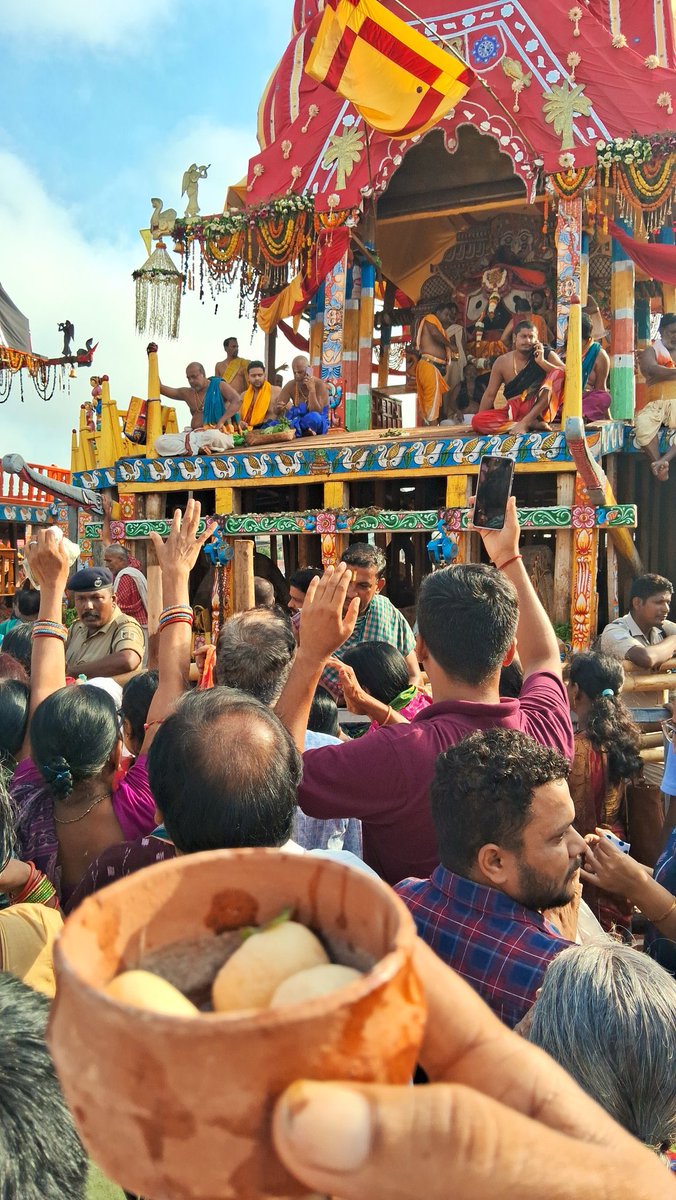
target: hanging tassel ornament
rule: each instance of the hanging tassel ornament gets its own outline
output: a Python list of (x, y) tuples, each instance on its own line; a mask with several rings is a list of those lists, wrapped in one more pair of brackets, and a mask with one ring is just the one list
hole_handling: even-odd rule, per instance
[(154, 250), (141, 268), (133, 273), (136, 286), (136, 328), (138, 333), (145, 336), (177, 339), (179, 330), (181, 294), (183, 278), (169, 256), (164, 243), (160, 240)]
[(549, 197), (546, 191), (544, 197), (543, 214), (543, 218), (542, 233), (546, 234), (548, 229), (549, 211)]

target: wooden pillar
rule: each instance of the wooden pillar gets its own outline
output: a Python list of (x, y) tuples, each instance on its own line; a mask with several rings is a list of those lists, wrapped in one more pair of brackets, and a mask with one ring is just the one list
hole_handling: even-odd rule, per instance
[(569, 418), (582, 418), (582, 372), (581, 307), (580, 303), (576, 302), (569, 307), (569, 318), (566, 339), (566, 365), (562, 411), (562, 424)]
[[(161, 572), (152, 543), (148, 541), (146, 549), (148, 596), (147, 610), (148, 616), (148, 669), (156, 669), (158, 662), (159, 640), (159, 619), (163, 604)], [(159, 520), (164, 518), (166, 510), (166, 494), (158, 493), (150, 493), (145, 496), (145, 516), (147, 520)]]
[(101, 381), (102, 394), (101, 399), (101, 425), (98, 445), (99, 449), (98, 466), (109, 467), (113, 466), (124, 454), (119, 415), (116, 403), (111, 399), (108, 376), (102, 376)]
[(588, 649), (596, 629), (597, 599), (596, 587), (599, 531), (596, 525), (589, 527), (590, 512), (595, 514), (586, 489), (582, 483), (580, 475), (576, 473), (573, 510), (573, 560), (570, 620), (572, 632), (572, 651), (576, 652)]
[(384, 303), (382, 317), (378, 374), (378, 387), (384, 387), (388, 385), (389, 371), (389, 354), (392, 336), (392, 325), (389, 319), (396, 303), (396, 285), (388, 279), (385, 286)]
[[(630, 420), (634, 417), (635, 403), (634, 349), (634, 292), (635, 274), (634, 263), (616, 240), (612, 238), (611, 313), (611, 352), (610, 389), (612, 398), (611, 417), (620, 420)], [(617, 216), (617, 224), (627, 232), (631, 232), (623, 220)]]
[[(676, 311), (676, 286), (673, 284), (662, 283), (663, 305), (663, 309), (664, 313)], [(676, 238), (674, 232), (673, 225), (665, 225), (658, 231), (657, 240), (660, 244), (674, 245)]]
[(345, 305), (343, 339), (343, 375), (345, 426), (350, 429), (354, 428), (356, 408), (359, 337), (359, 313), (361, 282), (361, 271), (353, 267), (348, 270), (348, 281)]
[[(570, 620), (573, 555), (573, 535), (569, 528), (555, 531), (554, 566), (553, 619), (556, 623), (567, 624)], [(556, 478), (556, 502), (558, 506), (572, 507), (574, 494), (575, 476), (574, 472), (559, 472)]]
[[(322, 564), (324, 568), (337, 564), (348, 544), (349, 537), (348, 533), (337, 533), (333, 531), (321, 532), (321, 546)], [(349, 485), (342, 481), (331, 481), (324, 484), (324, 508), (333, 510), (345, 508), (349, 508)]]
[[(615, 620), (620, 614), (618, 567), (618, 556), (615, 542), (610, 533), (606, 532), (605, 537), (608, 616), (608, 622)], [(617, 476), (617, 456), (609, 456), (605, 468), (606, 475), (614, 496), (616, 494)]]
[[(636, 348), (639, 353), (650, 345), (650, 301), (644, 297), (636, 298), (635, 307), (635, 321)], [(646, 394), (647, 390), (645, 380), (639, 368), (637, 368), (636, 381), (636, 412), (640, 411), (646, 402)]]
[(325, 286), (323, 282), (310, 303), (310, 319), (309, 350), (310, 362), (314, 373), (318, 375), (321, 369), (324, 322)]
[(586, 306), (588, 299), (589, 273), (589, 235), (587, 231), (583, 230), (581, 236), (580, 280), (580, 290), (579, 295), (581, 306)]
[(560, 199), (558, 207), (556, 233), (557, 257), (557, 345), (561, 349), (564, 345), (570, 305), (573, 296), (580, 296), (581, 284), (582, 224), (582, 198)]
[(265, 347), (264, 354), (267, 378), (270, 382), (274, 383), (274, 376), (276, 369), (276, 352), (277, 330), (274, 326), (265, 336)]
[(146, 456), (150, 458), (157, 457), (155, 451), (155, 441), (162, 433), (162, 407), (161, 403), (158, 358), (157, 351), (148, 354), (148, 375), (146, 421)]
[(361, 292), (359, 314), (359, 338), (357, 368), (357, 393), (355, 423), (349, 428), (359, 430), (369, 429), (371, 424), (372, 358), (373, 327), (374, 317), (375, 266), (369, 261), (363, 261), (361, 269)]
[(255, 607), (254, 584), (254, 541), (238, 538), (234, 541), (234, 554), (232, 580), (232, 603), (233, 613), (244, 611)]
[(343, 344), (348, 261), (347, 251), (327, 277), (324, 284), (325, 294), (321, 372), (321, 377), (333, 392), (340, 394), (340, 401), (332, 410), (332, 423), (340, 427), (345, 426), (345, 413), (343, 367)]
[[(471, 481), (469, 475), (459, 474), (447, 475), (446, 482), (446, 494), (445, 498), (446, 508), (463, 508), (467, 506), (471, 491)], [(471, 535), (461, 531), (451, 535), (456, 543), (458, 548), (455, 564), (459, 564), (467, 561), (468, 541)]]

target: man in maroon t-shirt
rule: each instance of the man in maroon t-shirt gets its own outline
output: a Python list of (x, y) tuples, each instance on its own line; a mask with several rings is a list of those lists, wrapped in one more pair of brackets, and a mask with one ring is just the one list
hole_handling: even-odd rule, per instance
[[(514, 499), (510, 500), (504, 530), (480, 532), (493, 566), (466, 565), (434, 572), (423, 581), (418, 598), (418, 657), (430, 680), (434, 703), (408, 723), (391, 723), (399, 717), (393, 713), (379, 731), (364, 739), (306, 752), (298, 803), (304, 812), (315, 817), (357, 817), (362, 820), (364, 860), (392, 885), (409, 876), (426, 878), (440, 862), (428, 795), (438, 754), (473, 731), (497, 727), (520, 730), (572, 760), (573, 734), (556, 635), (528, 577), (519, 552), (519, 530)], [(312, 698), (329, 655), (351, 634), (357, 614), (354, 603), (341, 614), (349, 579), (342, 564), (309, 587), (303, 610), (303, 639), (276, 710), (301, 750)], [(519, 699), (499, 698), (500, 669), (513, 658), (517, 642), (525, 679)]]

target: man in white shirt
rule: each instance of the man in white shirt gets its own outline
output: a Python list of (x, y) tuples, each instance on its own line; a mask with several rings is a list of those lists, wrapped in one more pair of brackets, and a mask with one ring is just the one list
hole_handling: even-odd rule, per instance
[[(630, 591), (630, 611), (605, 627), (597, 643), (598, 650), (620, 660), (626, 660), (645, 672), (660, 672), (667, 661), (676, 657), (676, 623), (667, 620), (673, 591), (671, 581), (654, 573), (635, 578)], [(662, 721), (670, 715), (669, 704), (673, 715), (676, 715), (676, 690), (656, 689), (646, 691), (629, 691), (622, 693), (636, 723), (645, 724)], [(646, 782), (659, 786), (662, 769), (661, 764), (647, 763), (644, 768), (644, 778)], [(676, 672), (673, 680), (676, 686)]]

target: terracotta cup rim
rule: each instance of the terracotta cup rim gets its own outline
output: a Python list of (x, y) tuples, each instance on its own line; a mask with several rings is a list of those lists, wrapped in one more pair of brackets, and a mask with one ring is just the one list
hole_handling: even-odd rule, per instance
[[(413, 918), (401, 899), (381, 879), (336, 860), (312, 855), (302, 855), (276, 848), (252, 847), (199, 852), (158, 863), (119, 880), (87, 898), (66, 919), (63, 930), (54, 948), (54, 962), (57, 978), (57, 996), (59, 977), (68, 977), (72, 985), (87, 992), (113, 1011), (122, 1011), (134, 1020), (152, 1022), (154, 1026), (165, 1026), (167, 1031), (188, 1026), (197, 1035), (236, 1025), (244, 1031), (261, 1031), (297, 1020), (302, 1021), (320, 1014), (329, 1015), (348, 1004), (354, 1003), (394, 977), (412, 955), (417, 933)], [(199, 870), (201, 866), (251, 860), (254, 875), (256, 860), (260, 863), (272, 857), (288, 861), (301, 870), (312, 869), (347, 874), (354, 886), (360, 887), (387, 904), (397, 919), (391, 938), (392, 946), (362, 977), (324, 995), (309, 1000), (272, 1009), (245, 1009), (225, 1013), (199, 1012), (197, 1016), (167, 1014), (126, 1004), (103, 992), (104, 981), (94, 984), (87, 976), (85, 960), (78, 947), (74, 962), (70, 952), (81, 926), (86, 925), (88, 915), (122, 899), (139, 888), (139, 877), (148, 872), (179, 875)], [(255, 895), (255, 878), (251, 889)]]

